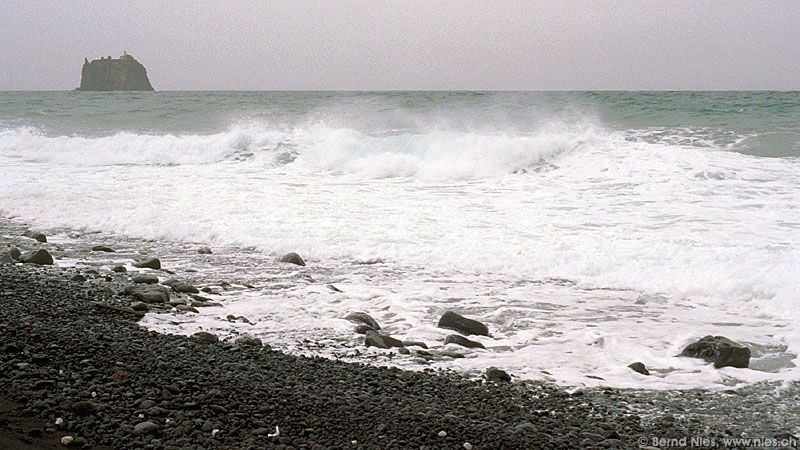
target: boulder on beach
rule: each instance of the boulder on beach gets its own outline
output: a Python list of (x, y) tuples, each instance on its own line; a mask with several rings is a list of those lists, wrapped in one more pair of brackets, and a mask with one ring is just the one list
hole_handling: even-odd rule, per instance
[(136, 300), (146, 303), (165, 303), (169, 302), (169, 290), (163, 286), (153, 285), (127, 285), (122, 292), (125, 295), (130, 295)]
[(650, 375), (650, 373), (646, 367), (642, 362), (636, 362), (629, 364), (627, 367), (634, 371), (643, 375)]
[(149, 309), (146, 303), (139, 301), (135, 301), (130, 304), (131, 309), (135, 311), (143, 312), (147, 312)]
[(134, 275), (131, 279), (134, 283), (139, 284), (156, 284), (159, 282), (159, 278), (155, 275), (147, 273), (138, 274)]
[(388, 335), (388, 334), (376, 331), (370, 331), (365, 332), (365, 345), (368, 347), (372, 347), (372, 346), (380, 348), (387, 349), (394, 347), (404, 347), (403, 342)]
[(22, 235), (29, 238), (33, 239), (41, 243), (45, 243), (47, 242), (47, 238), (46, 237), (43, 233), (26, 230)]
[(478, 335), (489, 336), (488, 327), (484, 324), (475, 320), (464, 317), (452, 311), (446, 311), (440, 319), (437, 326), (443, 328), (453, 330), (465, 335)]
[(9, 250), (8, 254), (11, 259), (17, 261), (15, 260), (19, 260), (21, 256), (21, 252), (19, 248), (15, 247), (11, 247)]
[(366, 334), (367, 331), (377, 331), (372, 327), (368, 325), (364, 324), (360, 324), (355, 327), (354, 330), (357, 334)]
[(19, 260), (24, 263), (42, 265), (53, 265), (54, 261), (52, 257), (48, 251), (43, 249), (33, 251), (24, 253), (20, 256)]
[(261, 340), (255, 337), (246, 334), (240, 336), (233, 341), (240, 346), (248, 346), (261, 347), (263, 344)]
[(748, 368), (751, 354), (750, 349), (723, 336), (713, 336), (709, 335), (687, 346), (678, 356), (683, 356), (703, 359), (709, 362), (713, 362), (715, 368), (720, 368), (728, 366), (738, 368)]
[(196, 294), (200, 292), (196, 287), (189, 283), (182, 281), (176, 281), (172, 283), (171, 282), (170, 287), (176, 292), (181, 293), (185, 293)]
[(149, 257), (134, 262), (132, 266), (139, 268), (147, 268), (156, 270), (161, 269), (161, 263), (159, 259), (155, 257)]
[(305, 261), (296, 253), (292, 252), (285, 255), (280, 258), (280, 262), (289, 263), (301, 266), (305, 266), (306, 265)]
[(511, 382), (511, 376), (505, 371), (501, 369), (494, 367), (490, 367), (486, 370), (485, 375), (487, 380), (493, 382)]
[(207, 332), (200, 331), (193, 334), (191, 338), (197, 342), (204, 344), (210, 344), (220, 342), (217, 336), (211, 333)]
[(381, 329), (377, 321), (368, 314), (363, 312), (354, 312), (349, 314), (344, 318), (347, 320), (354, 323), (367, 325), (376, 331)]
[(404, 345), (404, 346), (409, 347), (415, 346), (420, 347), (424, 349), (428, 349), (428, 345), (423, 342), (419, 341), (407, 340), (408, 341), (403, 341)]
[(197, 249), (197, 253), (200, 254), (208, 255), (212, 254), (212, 250), (208, 247), (206, 246), (202, 246)]
[(123, 273), (127, 272), (126, 266), (118, 265), (113, 267), (112, 268), (111, 270), (116, 273)]
[(445, 345), (449, 344), (453, 344), (462, 346), (468, 348), (478, 348), (485, 349), (485, 347), (482, 343), (475, 341), (470, 340), (460, 335), (448, 335), (445, 340)]
[(103, 245), (96, 245), (91, 248), (92, 251), (99, 252), (115, 252), (114, 250), (107, 246)]

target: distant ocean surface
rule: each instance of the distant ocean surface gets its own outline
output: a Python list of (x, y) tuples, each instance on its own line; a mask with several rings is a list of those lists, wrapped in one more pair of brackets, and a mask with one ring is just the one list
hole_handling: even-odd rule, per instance
[[(158, 92), (152, 93), (0, 92), (0, 211), (41, 228), (90, 230), (169, 243), (201, 243), (234, 255), (242, 248), (269, 260), (292, 250), (309, 260), (306, 282), (275, 288), (275, 274), (261, 275), (257, 264), (243, 263), (235, 269), (261, 283), (255, 293), (226, 300), (226, 311), (245, 314), (257, 324), (247, 330), (290, 352), (303, 337), (329, 336), (357, 348), (359, 341), (342, 317), (352, 311), (367, 311), (396, 336), (439, 343), (446, 333), (434, 327), (442, 312), (450, 308), (487, 322), (494, 336), (482, 341), (488, 349), (436, 366), (476, 372), (494, 364), (522, 378), (544, 378), (571, 385), (598, 384), (662, 388), (727, 385), (764, 380), (800, 379), (795, 359), (800, 345), (800, 92)], [(686, 344), (707, 334), (724, 335), (754, 348), (752, 369), (714, 369), (703, 362), (674, 357)], [(208, 313), (177, 328), (233, 326)], [(642, 360), (656, 375), (643, 378), (625, 366)], [(167, 320), (152, 319), (152, 327), (180, 332)], [(336, 295), (324, 287), (332, 282), (345, 293)], [(417, 367), (412, 359), (391, 363)]]

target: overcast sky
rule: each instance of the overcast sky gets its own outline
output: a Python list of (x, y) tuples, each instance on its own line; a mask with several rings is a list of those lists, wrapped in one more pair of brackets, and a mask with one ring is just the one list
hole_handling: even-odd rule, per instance
[(800, 89), (800, 0), (701, 1), (587, 0), (512, 1), (430, 0), (233, 1), (81, 0), (0, 0), (0, 90), (72, 89), (78, 86), (83, 58), (118, 57), (125, 50), (143, 63), (156, 90), (208, 90), (335, 89), (339, 90), (416, 89), (535, 89)]

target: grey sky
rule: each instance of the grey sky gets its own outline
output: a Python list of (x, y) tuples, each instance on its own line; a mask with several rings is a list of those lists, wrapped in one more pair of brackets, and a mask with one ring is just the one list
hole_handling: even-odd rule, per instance
[(118, 56), (126, 50), (144, 64), (156, 90), (376, 89), (800, 89), (800, 0), (741, 1), (606, 1), (592, 0), (570, 1), (401, 1), (360, 0), (312, 1), (199, 1), (113, 0), (91, 1), (41, 0), (0, 0), (0, 90), (71, 89), (79, 85), (83, 57)]

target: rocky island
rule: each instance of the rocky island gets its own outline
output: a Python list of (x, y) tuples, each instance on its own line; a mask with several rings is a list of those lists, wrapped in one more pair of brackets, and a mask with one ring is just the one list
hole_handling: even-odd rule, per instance
[(125, 52), (120, 58), (116, 59), (109, 57), (91, 61), (85, 60), (82, 70), (80, 87), (76, 88), (77, 91), (155, 91), (149, 81), (145, 67), (133, 57)]

